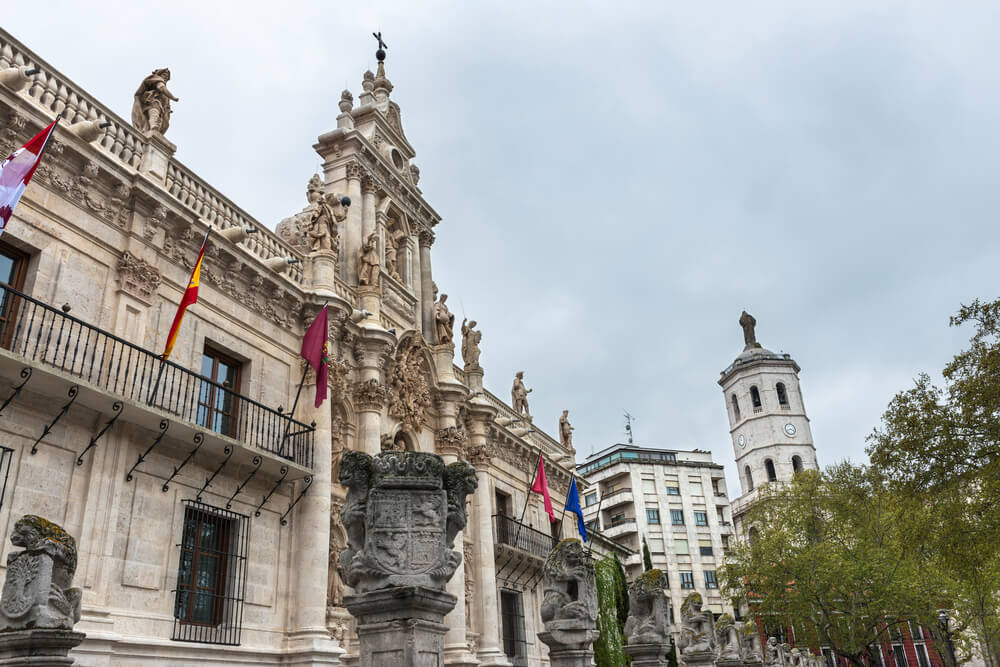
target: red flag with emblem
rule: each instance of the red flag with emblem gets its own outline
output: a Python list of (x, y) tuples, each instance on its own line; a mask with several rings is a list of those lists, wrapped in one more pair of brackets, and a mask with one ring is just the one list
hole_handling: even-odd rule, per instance
[(304, 337), (300, 354), (315, 371), (316, 379), (316, 390), (314, 406), (318, 408), (327, 397), (328, 349), (328, 308), (325, 304), (308, 329)]

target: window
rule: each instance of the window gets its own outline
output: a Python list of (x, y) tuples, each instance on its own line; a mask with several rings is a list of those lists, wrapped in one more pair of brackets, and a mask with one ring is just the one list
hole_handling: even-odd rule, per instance
[(596, 492), (592, 492), (585, 495), (585, 505), (590, 506), (596, 504), (598, 501), (598, 495)]
[(659, 555), (663, 555), (665, 553), (664, 548), (664, 540), (661, 538), (649, 538), (648, 544), (651, 554)]
[(917, 656), (919, 667), (930, 667), (930, 663), (926, 649), (925, 645), (921, 643), (917, 644), (914, 644), (914, 649)]
[(703, 511), (694, 511), (695, 525), (698, 526), (708, 526), (707, 512)]
[(202, 358), (201, 375), (212, 382), (201, 381), (198, 397), (197, 424), (223, 435), (235, 436), (237, 429), (237, 413), (238, 403), (236, 396), (239, 386), (239, 373), (241, 364), (211, 348), (206, 346)]
[(666, 495), (680, 496), (680, 491), (678, 486), (666, 486)]
[(596, 519), (591, 520), (586, 523), (586, 527), (588, 532), (593, 531), (599, 531), (600, 529), (599, 523), (599, 519), (595, 518)]
[(523, 657), (525, 653), (525, 643), (524, 618), (521, 593), (502, 589), (500, 593), (501, 613), (502, 637), (505, 656), (513, 658)]
[[(19, 291), (23, 289), (24, 274), (28, 258), (25, 254), (0, 241), (0, 281), (14, 289)], [(0, 305), (0, 344), (5, 348), (10, 347), (13, 338), (18, 309), (21, 299), (5, 290)]]
[(914, 622), (908, 622), (908, 626), (912, 640), (921, 640), (925, 638), (922, 626), (918, 623)]
[(646, 513), (647, 523), (652, 524), (659, 524), (660, 522), (659, 509), (651, 509), (647, 508)]
[(626, 518), (624, 512), (619, 513), (611, 515), (611, 525), (614, 526), (619, 524), (625, 522)]
[(774, 464), (771, 459), (765, 459), (765, 466), (767, 477), (769, 482), (774, 482), (777, 480), (776, 475)]
[(713, 547), (710, 545), (699, 545), (699, 551), (701, 556), (713, 556)]
[(792, 457), (792, 461), (793, 473), (797, 474), (802, 471), (802, 462), (801, 458), (797, 455)]
[(740, 412), (739, 403), (736, 394), (731, 394), (731, 401), (735, 418), (736, 421), (740, 420), (741, 416)]
[(755, 413), (760, 412), (762, 404), (759, 392), (757, 386), (751, 386), (750, 390), (751, 400), (752, 405)]
[(672, 525), (684, 525), (683, 510), (677, 509), (671, 509), (670, 512)]
[(680, 580), (682, 589), (693, 589), (694, 585), (693, 572), (691, 571), (680, 571)]
[(718, 585), (716, 577), (716, 572), (713, 570), (707, 570), (703, 572), (704, 575), (705, 585), (707, 589), (717, 589)]
[(200, 503), (194, 500), (186, 500), (180, 558), (179, 557), (172, 640), (218, 644), (239, 645), (240, 639), (249, 531), (249, 517)]
[(703, 496), (703, 487), (700, 481), (695, 482), (689, 482), (689, 491), (692, 496)]
[(776, 388), (777, 398), (780, 406), (787, 408), (789, 405), (786, 388), (783, 383), (780, 382), (776, 384)]
[(656, 494), (656, 487), (654, 479), (642, 479), (642, 489), (643, 493), (648, 494)]
[(896, 667), (909, 667), (903, 644), (893, 644), (891, 648), (891, 653)]
[(687, 539), (674, 539), (674, 546), (675, 554), (680, 555), (689, 555), (689, 545)]
[(504, 516), (510, 516), (510, 495), (498, 490), (495, 492), (496, 504), (496, 514)]

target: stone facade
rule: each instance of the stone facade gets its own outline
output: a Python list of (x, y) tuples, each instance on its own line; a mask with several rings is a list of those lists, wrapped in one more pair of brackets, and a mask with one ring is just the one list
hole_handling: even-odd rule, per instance
[[(308, 202), (287, 202), (292, 216), (271, 231), (175, 159), (163, 126), (136, 128), (0, 29), (0, 69), (34, 65), (41, 71), (19, 88), (0, 84), (0, 149), (18, 146), (61, 112), (64, 120), (2, 238), (4, 253), (16, 257), (22, 271), (17, 311), (0, 335), (0, 398), (11, 396), (30, 368), (30, 380), (3, 411), (0, 432), (15, 452), (0, 518), (0, 537), (6, 543), (18, 516), (40, 513), (79, 536), (77, 584), (82, 590), (80, 630), (88, 637), (73, 653), (78, 664), (357, 664), (357, 636), (343, 600), (356, 592), (338, 573), (340, 551), (351, 542), (350, 527), (339, 518), (353, 510), (346, 488), (337, 483), (344, 452), (381, 453), (384, 437), (393, 450), (439, 454), (446, 464), (469, 460), (477, 480), (464, 527), (454, 526), (454, 552), (467, 555), (444, 588), (458, 600), (445, 619), (445, 664), (543, 664), (548, 649), (536, 639), (541, 601), (536, 585), (544, 561), (510, 531), (527, 503), (522, 529), (537, 540), (553, 534), (538, 497), (525, 495), (539, 452), (543, 453), (554, 504), (564, 503), (572, 469), (572, 454), (540, 429), (524, 428), (509, 405), (484, 389), (481, 366), (456, 367), (453, 343), (437, 344), (431, 252), (440, 217), (422, 196), (416, 165), (384, 67), (362, 77), (360, 95), (341, 95), (337, 127), (319, 137), (314, 147), (323, 161), (322, 175), (302, 174)], [(289, 414), (303, 370), (299, 352), (303, 334), (323, 302), (330, 308), (328, 401), (313, 409), (311, 370), (290, 422)], [(157, 356), (209, 224), (213, 229), (205, 256), (198, 303), (188, 310), (176, 346), (159, 382)], [(374, 242), (365, 259), (374, 284), (358, 285), (363, 243)], [(225, 553), (225, 568), (211, 570), (210, 551)], [(195, 574), (210, 582), (200, 591), (190, 587)], [(618, 548), (602, 541), (596, 551)]]

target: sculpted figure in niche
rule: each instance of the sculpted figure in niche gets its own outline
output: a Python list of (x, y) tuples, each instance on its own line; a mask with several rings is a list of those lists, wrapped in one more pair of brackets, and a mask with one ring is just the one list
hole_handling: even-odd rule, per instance
[(574, 429), (571, 425), (568, 419), (568, 410), (564, 410), (559, 420), (559, 431), (560, 442), (565, 449), (572, 449), (572, 432)]
[(715, 647), (714, 624), (711, 612), (702, 610), (703, 599), (699, 593), (693, 592), (683, 601), (681, 609), (682, 627), (678, 640), (678, 646), (681, 650), (681, 655), (685, 656), (702, 653), (713, 653)]
[(398, 281), (403, 281), (398, 271), (398, 255), (400, 243), (405, 234), (398, 230), (386, 230), (386, 271), (392, 278)]
[(453, 340), (453, 329), (455, 318), (446, 306), (447, 294), (441, 294), (439, 300), (435, 303), (433, 312), (434, 316), (436, 339), (438, 344), (451, 343)]
[(518, 415), (523, 416), (529, 419), (531, 418), (528, 406), (527, 395), (533, 389), (526, 389), (523, 381), (524, 371), (517, 371), (513, 384), (511, 392), (513, 408)]
[(139, 130), (143, 132), (156, 131), (163, 134), (167, 131), (171, 115), (170, 101), (180, 101), (165, 86), (170, 79), (170, 71), (166, 68), (155, 70), (143, 80), (135, 94), (132, 115), (132, 123)]
[(378, 281), (379, 261), (377, 245), (377, 235), (373, 232), (367, 238), (360, 251), (360, 259), (358, 267), (358, 283), (362, 286), (378, 286)]
[(479, 345), (482, 338), (482, 333), (475, 329), (478, 323), (474, 320), (467, 322), (467, 319), (463, 319), (461, 329), (463, 337), (462, 348), (462, 356), (465, 363), (465, 369), (476, 369), (480, 368), (479, 360), (481, 352)]
[(629, 614), (623, 631), (629, 645), (644, 644), (667, 644), (670, 640), (669, 609), (665, 592), (667, 588), (667, 575), (659, 569), (652, 569), (639, 576), (629, 587)]
[(727, 613), (721, 615), (716, 623), (716, 637), (719, 650), (719, 655), (718, 660), (721, 662), (741, 662), (741, 646), (739, 634), (739, 630), (735, 624), (733, 617)]
[(322, 190), (322, 182), (316, 174), (310, 181), (307, 190), (307, 197), (309, 201), (309, 206), (312, 210), (309, 219), (307, 233), (310, 240), (310, 248), (313, 252), (320, 251), (331, 251), (336, 253), (338, 249), (338, 240), (337, 223), (346, 219), (347, 214), (346, 209), (350, 202), (348, 197), (339, 197), (334, 194), (324, 194)]

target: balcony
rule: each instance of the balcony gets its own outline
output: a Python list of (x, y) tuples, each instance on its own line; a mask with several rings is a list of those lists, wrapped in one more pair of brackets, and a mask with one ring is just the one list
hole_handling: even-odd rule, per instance
[(637, 533), (637, 523), (635, 518), (628, 518), (610, 524), (602, 531), (606, 537), (614, 538), (633, 533)]
[(622, 564), (626, 567), (642, 565), (643, 563), (643, 556), (639, 553), (633, 553), (628, 556), (622, 560)]
[[(180, 422), (188, 427), (181, 430), (201, 432), (226, 445), (232, 439), (246, 454), (242, 459), (263, 451), (266, 459), (290, 462), (307, 469), (313, 466), (314, 428), (169, 361), (161, 362), (160, 356), (49, 306), (0, 282), (0, 376), (15, 379), (26, 365), (34, 370), (25, 389), (56, 397), (61, 402), (70, 386), (78, 387), (79, 403), (107, 413), (111, 408), (107, 403), (107, 393), (121, 399), (126, 420), (154, 430), (161, 419)], [(209, 416), (204, 404), (211, 394), (216, 405), (228, 405), (229, 414)], [(179, 436), (175, 427), (170, 436)]]
[(542, 568), (554, 545), (554, 540), (552, 536), (522, 523), (506, 515), (499, 514), (493, 515), (494, 537), (494, 552), (497, 578), (509, 587), (524, 590), (530, 588), (541, 576)]
[(601, 503), (602, 509), (609, 509), (624, 504), (632, 504), (634, 500), (633, 493), (631, 488), (622, 488), (611, 492), (603, 496)]

